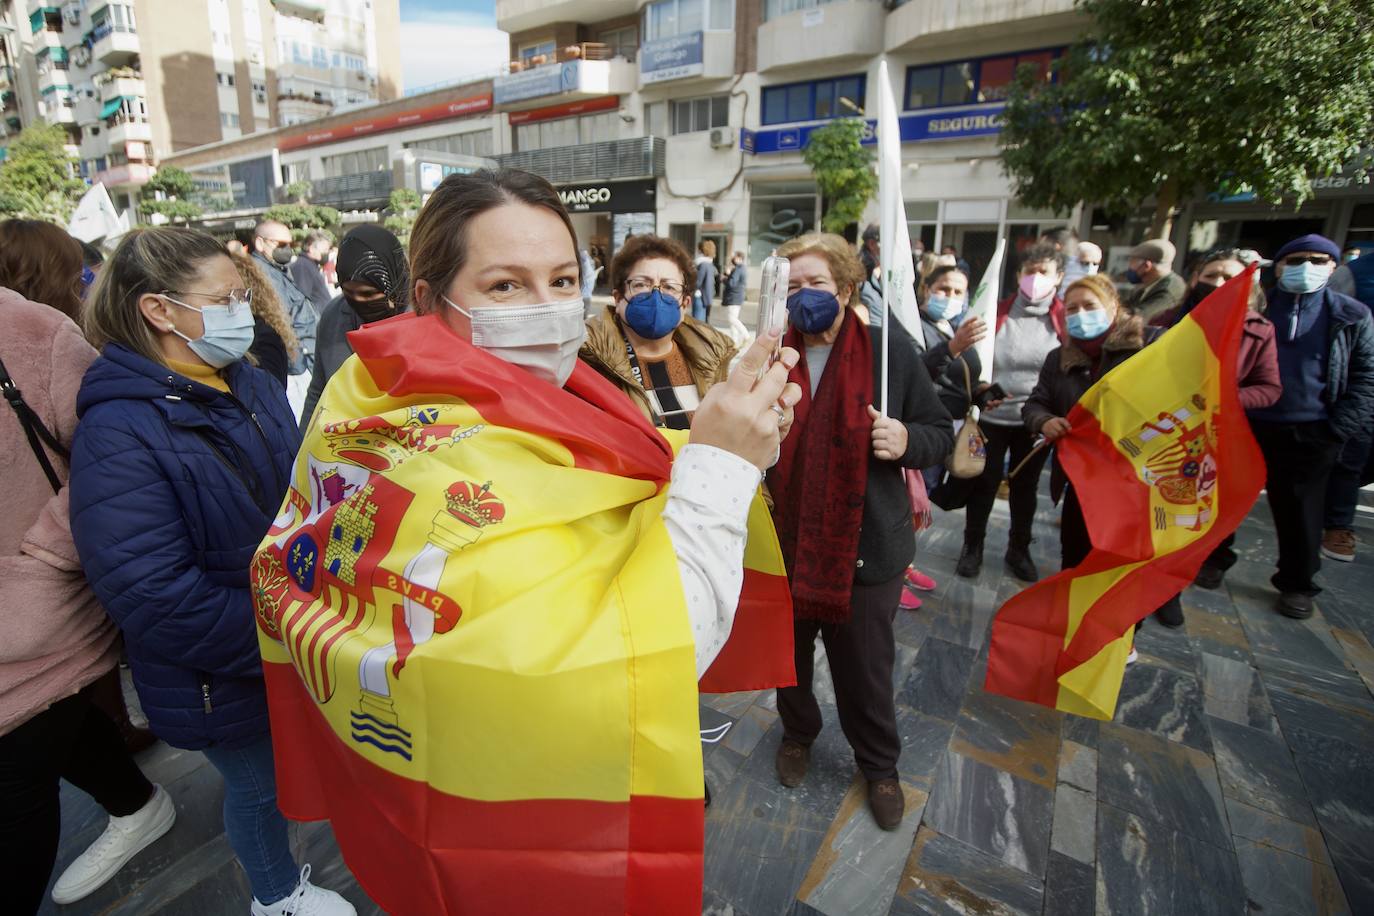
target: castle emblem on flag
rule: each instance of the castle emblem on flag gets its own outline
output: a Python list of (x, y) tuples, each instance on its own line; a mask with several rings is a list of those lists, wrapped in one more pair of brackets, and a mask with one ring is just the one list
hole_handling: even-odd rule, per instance
[(1142, 480), (1155, 489), (1164, 503), (1153, 508), (1153, 524), (1161, 532), (1172, 525), (1198, 531), (1211, 520), (1217, 476), (1215, 454), (1216, 418), (1202, 395), (1194, 394), (1186, 403), (1159, 415), (1156, 420), (1142, 423), (1137, 434), (1123, 438), (1117, 443), (1136, 462)]
[(336, 578), (349, 585), (356, 585), (356, 564), (375, 532), (374, 518), (378, 507), (371, 499), (374, 487), (369, 483), (353, 497), (341, 504), (335, 513), (330, 528), (330, 535), (326, 546), (325, 563), (327, 569)]
[(440, 423), (443, 407), (408, 408), (398, 426), (390, 416), (374, 416), (326, 424), (321, 431), (335, 458), (378, 472), (391, 471), (414, 455), (434, 452), (442, 447), (451, 447), (483, 430), (482, 424), (464, 427), (457, 423)]

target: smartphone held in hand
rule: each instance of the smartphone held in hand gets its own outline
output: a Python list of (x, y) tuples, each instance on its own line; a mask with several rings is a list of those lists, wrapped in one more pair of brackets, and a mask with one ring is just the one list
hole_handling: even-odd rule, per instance
[(786, 304), (790, 271), (790, 262), (786, 257), (769, 256), (762, 265), (758, 319), (755, 336), (762, 338), (771, 332), (779, 336), (779, 342), (770, 358), (769, 365), (776, 361), (781, 348), (780, 338), (786, 326)]

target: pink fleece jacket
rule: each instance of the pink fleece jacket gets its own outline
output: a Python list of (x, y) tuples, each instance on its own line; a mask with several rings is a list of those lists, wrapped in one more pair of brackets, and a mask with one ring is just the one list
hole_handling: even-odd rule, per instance
[[(16, 415), (7, 403), (0, 403), (0, 504), (5, 520), (0, 526), (0, 735), (8, 732), (61, 699), (71, 695), (110, 669), (116, 660), (116, 630), (85, 582), (68, 523), (67, 489), (55, 495), (25, 437)], [(70, 447), (76, 424), (76, 398), (84, 373), (97, 355), (71, 320), (51, 307), (26, 300), (14, 291), (0, 287), (0, 357), (25, 399), (64, 446)], [(56, 457), (54, 467), (65, 481), (67, 470), (65, 462)]]

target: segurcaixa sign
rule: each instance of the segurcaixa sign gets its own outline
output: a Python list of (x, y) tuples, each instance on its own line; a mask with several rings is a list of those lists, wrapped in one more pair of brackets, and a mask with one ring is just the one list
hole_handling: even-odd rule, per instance
[(654, 179), (643, 180), (583, 183), (559, 186), (558, 193), (566, 209), (571, 212), (630, 212), (651, 211), (655, 209), (656, 183)]

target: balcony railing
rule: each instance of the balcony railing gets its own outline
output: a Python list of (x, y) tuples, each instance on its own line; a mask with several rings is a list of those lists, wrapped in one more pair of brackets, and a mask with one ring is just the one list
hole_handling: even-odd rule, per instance
[(665, 174), (665, 140), (657, 137), (644, 137), (512, 153), (495, 156), (502, 166), (521, 169), (540, 175), (555, 184), (573, 183), (587, 181), (658, 177)]
[[(376, 208), (386, 205), (394, 185), (392, 171), (374, 171), (315, 180), (311, 182), (312, 190), (309, 201), (313, 204), (347, 210)], [(274, 189), (274, 200), (278, 203), (295, 202), (287, 195), (284, 186)]]

